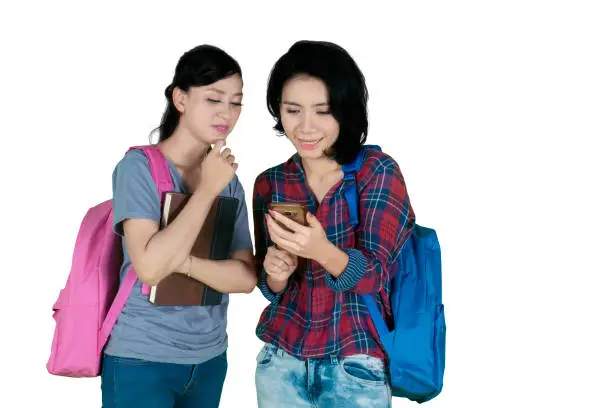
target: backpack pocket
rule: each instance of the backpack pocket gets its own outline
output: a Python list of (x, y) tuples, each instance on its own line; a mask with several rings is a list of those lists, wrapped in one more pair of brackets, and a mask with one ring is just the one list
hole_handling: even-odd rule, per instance
[(51, 354), (47, 364), (47, 369), (51, 374), (72, 377), (92, 377), (99, 375), (100, 365), (100, 354), (98, 350), (98, 321), (91, 318), (97, 314), (97, 307), (89, 305), (79, 306), (62, 304), (62, 294), (53, 308), (53, 316), (56, 325), (51, 350)]

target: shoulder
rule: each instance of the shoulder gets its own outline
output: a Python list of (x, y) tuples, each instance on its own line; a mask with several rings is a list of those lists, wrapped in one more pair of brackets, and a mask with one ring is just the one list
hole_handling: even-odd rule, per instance
[(358, 178), (361, 179), (363, 184), (367, 184), (372, 180), (383, 175), (390, 176), (390, 181), (396, 179), (403, 184), (404, 184), (403, 176), (399, 165), (391, 155), (377, 149), (371, 147), (367, 147), (364, 155), (364, 159), (362, 167), (358, 174)]
[(384, 152), (371, 147), (367, 147), (365, 153), (364, 158), (364, 162), (362, 168), (364, 170), (375, 173), (391, 169), (399, 168), (398, 164), (393, 157), (388, 154)]
[(145, 154), (141, 150), (135, 149), (126, 153), (119, 161), (116, 165), (113, 171), (112, 178), (113, 190), (128, 192), (142, 189), (157, 191), (151, 172), (149, 162)]
[(119, 175), (120, 172), (123, 176), (127, 175), (131, 175), (141, 173), (150, 173), (150, 169), (147, 157), (141, 150), (137, 149), (133, 149), (125, 154), (119, 161), (116, 165), (114, 171), (114, 175)]

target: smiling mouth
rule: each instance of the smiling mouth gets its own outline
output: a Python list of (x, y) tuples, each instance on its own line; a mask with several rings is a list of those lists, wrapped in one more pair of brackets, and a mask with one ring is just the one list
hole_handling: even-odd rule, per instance
[(300, 146), (305, 149), (312, 149), (318, 145), (323, 139), (323, 138), (318, 139), (314, 140), (305, 140), (297, 138), (297, 140)]

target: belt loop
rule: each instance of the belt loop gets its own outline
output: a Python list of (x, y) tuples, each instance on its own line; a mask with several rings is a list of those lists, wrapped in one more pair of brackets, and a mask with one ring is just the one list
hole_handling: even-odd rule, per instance
[(338, 359), (336, 355), (335, 354), (331, 354), (333, 355), (330, 355), (330, 363), (333, 365), (338, 365)]

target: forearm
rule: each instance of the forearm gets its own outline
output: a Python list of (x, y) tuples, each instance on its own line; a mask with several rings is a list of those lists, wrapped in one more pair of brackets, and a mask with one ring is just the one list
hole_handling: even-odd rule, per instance
[(346, 270), (349, 260), (347, 253), (343, 251), (327, 240), (317, 262), (323, 266), (334, 278), (338, 278)]
[(153, 235), (146, 246), (142, 261), (148, 273), (149, 280), (156, 283), (171, 273), (178, 270), (188, 256), (209, 212), (215, 197), (204, 191), (196, 190), (182, 210), (170, 224)]
[(258, 286), (262, 294), (266, 299), (272, 303), (277, 303), (286, 290), (288, 285), (288, 280), (283, 281), (285, 282), (278, 281), (273, 278), (267, 274), (263, 267), (260, 266), (258, 275), (259, 277), (257, 286)]
[(179, 268), (179, 272), (184, 273), (222, 293), (250, 293), (257, 284), (257, 279), (251, 267), (244, 261), (233, 259), (216, 261), (198, 258), (191, 256), (190, 259), (183, 263)]
[[(349, 291), (361, 294), (369, 294), (381, 292), (394, 276), (397, 260), (414, 226), (415, 218), (399, 167), (389, 156), (381, 159), (376, 171), (368, 180), (363, 181), (363, 188), (359, 194), (359, 224), (355, 232), (355, 240), (358, 245), (354, 248), (337, 248), (333, 251), (329, 251), (331, 260), (326, 262), (327, 267), (326, 282), (328, 287), (339, 292)], [(338, 253), (343, 251), (344, 255)]]
[(267, 275), (266, 280), (266, 282), (269, 288), (274, 294), (278, 294), (284, 291), (286, 288), (288, 284), (288, 280), (282, 280), (280, 281), (275, 279), (269, 275)]
[(342, 292), (346, 291), (350, 291), (362, 294), (376, 293), (381, 290), (389, 277), (386, 268), (373, 256), (368, 256), (361, 251), (356, 249), (340, 249), (329, 242), (329, 247), (324, 251), (319, 262), (328, 273), (326, 280), (327, 285), (333, 290)]

